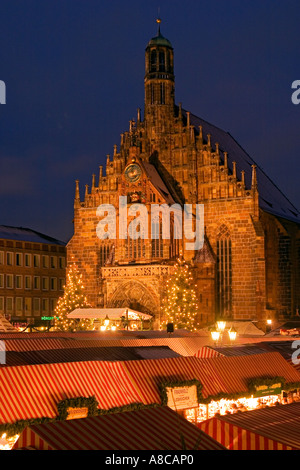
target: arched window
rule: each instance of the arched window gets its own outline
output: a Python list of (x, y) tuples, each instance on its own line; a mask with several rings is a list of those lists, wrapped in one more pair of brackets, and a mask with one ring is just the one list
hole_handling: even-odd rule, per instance
[(231, 314), (232, 306), (232, 245), (230, 235), (228, 228), (223, 224), (220, 228), (217, 239), (217, 284), (218, 296), (217, 301), (218, 311), (219, 315), (224, 316)]
[(165, 85), (164, 83), (160, 83), (160, 104), (165, 104)]
[(150, 70), (151, 72), (156, 71), (156, 69), (157, 55), (156, 50), (152, 50), (151, 52), (150, 61)]
[(100, 246), (99, 257), (99, 262), (100, 266), (105, 266), (109, 258), (112, 254), (112, 252), (113, 246), (110, 244), (103, 244)]
[(141, 259), (145, 258), (145, 244), (144, 239), (140, 238), (136, 239), (132, 239), (129, 237), (126, 241), (125, 247), (126, 251), (125, 254), (126, 258), (130, 261), (131, 260)]
[(152, 241), (151, 239), (152, 249), (152, 258), (162, 258), (163, 256), (163, 249), (162, 228), (162, 222), (161, 217), (156, 217), (152, 219), (151, 233)]
[(165, 72), (165, 53), (162, 51), (160, 51), (159, 54), (159, 71), (161, 72)]

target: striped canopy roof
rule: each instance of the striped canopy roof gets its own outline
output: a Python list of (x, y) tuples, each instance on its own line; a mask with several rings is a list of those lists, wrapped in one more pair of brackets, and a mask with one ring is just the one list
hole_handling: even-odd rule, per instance
[[(39, 450), (169, 450), (183, 450), (181, 437), (182, 435), (187, 450), (203, 450), (225, 450), (223, 446), (215, 441), (175, 412), (165, 406), (154, 408), (87, 418), (30, 426), (23, 431), (14, 448), (35, 448)], [(200, 442), (196, 445), (200, 437)]]
[(56, 364), (47, 364), (27, 366), (9, 367), (0, 369), (0, 423), (13, 423), (19, 420), (47, 417), (52, 418), (57, 416), (57, 404), (62, 400), (69, 398), (95, 396), (101, 409), (110, 409), (142, 401), (138, 391), (134, 387), (122, 362), (94, 362), (79, 362)]
[(101, 409), (109, 409), (135, 403), (152, 404), (161, 404), (159, 385), (163, 382), (178, 382), (196, 379), (201, 382), (203, 398), (215, 397), (220, 394), (227, 395), (244, 392), (248, 394), (248, 380), (261, 377), (284, 377), (287, 383), (300, 382), (300, 373), (278, 353), (266, 353), (254, 356), (220, 357), (201, 359), (194, 357), (181, 357), (118, 362), (90, 361), (35, 365), (0, 368), (0, 423), (11, 423), (24, 419), (48, 417), (53, 418), (57, 416), (57, 403), (63, 399), (70, 398), (95, 396)]
[(240, 413), (219, 416), (198, 424), (198, 427), (212, 437), (229, 449), (234, 450), (300, 450), (300, 403), (293, 403), (288, 405), (282, 405)]

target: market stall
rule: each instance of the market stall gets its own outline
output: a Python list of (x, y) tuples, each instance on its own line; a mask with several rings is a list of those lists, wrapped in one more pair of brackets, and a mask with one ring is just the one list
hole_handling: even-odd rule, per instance
[(57, 421), (53, 423), (43, 424), (28, 427), (24, 430), (15, 444), (14, 449), (26, 448), (30, 447), (40, 450), (171, 450), (184, 450), (183, 441), (187, 450), (225, 450), (223, 446), (207, 435), (170, 409), (166, 407), (157, 407), (142, 410), (66, 421)]
[(129, 308), (77, 308), (68, 314), (67, 317), (71, 319), (93, 319), (95, 327), (103, 331), (111, 330), (114, 331), (119, 329), (136, 330), (143, 329), (146, 323), (148, 328), (151, 326), (153, 316), (145, 313), (133, 310)]
[(199, 429), (222, 444), (228, 449), (233, 450), (300, 450), (300, 403), (294, 403), (286, 406), (281, 405), (243, 413), (231, 414), (224, 416), (218, 416), (198, 424)]

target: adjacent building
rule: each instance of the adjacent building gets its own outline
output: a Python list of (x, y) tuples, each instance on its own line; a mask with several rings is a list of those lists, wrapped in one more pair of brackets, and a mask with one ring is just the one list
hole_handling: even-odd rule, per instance
[(65, 243), (30, 229), (1, 225), (0, 230), (0, 313), (14, 323), (30, 322), (53, 315), (57, 300), (63, 293), (63, 287), (65, 283), (66, 249)]

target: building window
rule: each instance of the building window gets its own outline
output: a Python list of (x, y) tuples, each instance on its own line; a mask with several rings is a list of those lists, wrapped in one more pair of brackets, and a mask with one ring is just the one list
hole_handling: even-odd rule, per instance
[(36, 268), (40, 267), (40, 256), (38, 255), (33, 255), (33, 266)]
[(153, 84), (152, 82), (150, 86), (151, 98), (151, 104), (154, 104), (155, 102), (155, 89)]
[(49, 256), (45, 255), (43, 255), (42, 258), (42, 264), (43, 268), (48, 268), (49, 266)]
[(152, 222), (151, 229), (151, 233), (152, 241), (151, 239), (152, 249), (152, 258), (162, 258), (163, 256), (163, 250), (162, 229), (162, 220), (159, 216), (159, 218), (155, 217)]
[(25, 266), (27, 267), (31, 267), (31, 255), (29, 254), (25, 254)]
[(33, 311), (34, 315), (39, 315), (40, 313), (40, 299), (38, 298), (34, 298), (33, 301)]
[(50, 313), (55, 313), (55, 309), (57, 301), (57, 299), (50, 299)]
[(15, 302), (16, 315), (17, 314), (22, 314), (23, 310), (23, 298), (21, 297), (16, 297)]
[(18, 289), (22, 289), (22, 276), (20, 275), (16, 275), (15, 280), (15, 287)]
[(59, 268), (61, 269), (65, 269), (65, 258), (63, 257), (59, 257)]
[(57, 257), (55, 256), (51, 256), (50, 264), (53, 269), (57, 268)]
[(34, 276), (33, 281), (33, 288), (36, 289), (40, 289), (40, 277), (38, 276)]
[(31, 289), (31, 276), (25, 276), (25, 289)]
[(221, 316), (225, 315), (230, 315), (232, 308), (232, 245), (229, 231), (225, 225), (222, 225), (219, 232), (217, 239), (217, 278), (218, 300), (218, 312)]
[(50, 282), (50, 286), (51, 290), (57, 290), (57, 278), (51, 278)]
[(165, 104), (165, 85), (164, 83), (160, 83), (160, 102), (161, 104)]
[(106, 263), (109, 257), (112, 247), (113, 246), (108, 244), (104, 244), (100, 246), (99, 255), (100, 266), (105, 266)]
[(0, 297), (0, 313), (4, 313), (4, 297)]
[(60, 278), (59, 281), (59, 290), (62, 291), (64, 290), (65, 283), (65, 279), (64, 278)]
[(11, 252), (7, 252), (6, 255), (6, 264), (10, 266), (14, 265), (13, 264), (13, 253)]
[(31, 314), (32, 310), (32, 299), (30, 298), (25, 298), (25, 314)]
[(0, 288), (4, 288), (4, 274), (0, 274)]
[(47, 277), (43, 277), (42, 280), (42, 289), (45, 290), (49, 290), (49, 278)]
[(150, 65), (150, 71), (152, 72), (156, 71), (156, 67), (157, 55), (156, 50), (152, 50), (151, 52)]
[(42, 299), (42, 313), (47, 314), (49, 313), (49, 299), (44, 299), (46, 298)]
[(7, 274), (6, 277), (6, 286), (8, 289), (12, 289), (13, 287), (13, 275), (11, 274)]
[(164, 72), (165, 70), (165, 53), (162, 51), (160, 51), (159, 54), (159, 70), (160, 72)]
[(22, 254), (20, 253), (16, 253), (16, 266), (22, 266)]
[(13, 298), (11, 297), (7, 297), (6, 300), (6, 313), (12, 313), (13, 311)]
[(2, 251), (0, 251), (0, 265), (3, 265), (4, 263), (4, 252)]

